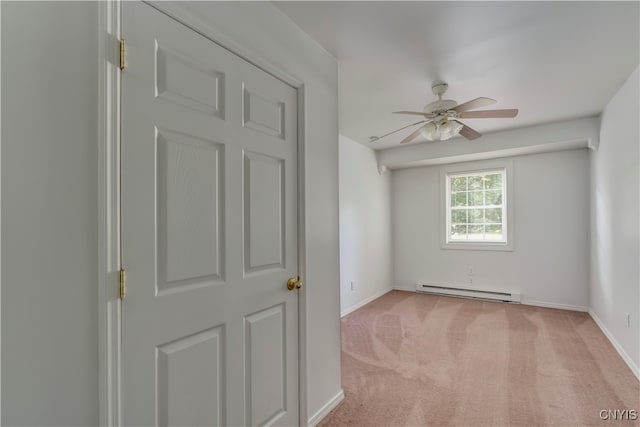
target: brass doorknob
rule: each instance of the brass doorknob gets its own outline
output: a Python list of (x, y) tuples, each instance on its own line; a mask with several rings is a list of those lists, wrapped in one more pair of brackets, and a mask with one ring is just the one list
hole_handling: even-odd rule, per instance
[(295, 278), (293, 277), (287, 280), (287, 288), (290, 292), (291, 291), (295, 289), (300, 289), (302, 286), (302, 282), (299, 277)]

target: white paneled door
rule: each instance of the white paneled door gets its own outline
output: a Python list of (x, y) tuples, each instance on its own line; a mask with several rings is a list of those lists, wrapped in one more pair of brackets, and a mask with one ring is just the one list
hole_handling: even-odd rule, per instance
[(298, 425), (298, 294), (286, 288), (287, 279), (298, 275), (297, 237), (297, 90), (255, 67), (186, 26), (141, 2), (123, 2), (122, 33), (127, 45), (127, 67), (122, 74), (122, 206), (122, 256), (127, 275), (127, 293), (122, 305), (122, 424), (128, 426)]

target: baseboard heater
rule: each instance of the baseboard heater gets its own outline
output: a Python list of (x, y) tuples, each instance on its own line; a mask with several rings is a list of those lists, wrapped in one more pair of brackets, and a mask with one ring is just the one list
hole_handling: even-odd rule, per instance
[(456, 287), (427, 284), (422, 284), (418, 283), (416, 286), (416, 291), (421, 292), (442, 295), (463, 297), (481, 299), (515, 303), (520, 303), (521, 299), (520, 293), (514, 292), (477, 289), (472, 289)]

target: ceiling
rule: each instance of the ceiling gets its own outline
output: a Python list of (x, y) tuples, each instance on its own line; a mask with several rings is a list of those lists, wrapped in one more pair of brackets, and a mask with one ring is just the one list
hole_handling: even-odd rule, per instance
[[(401, 139), (416, 128), (411, 128), (370, 144), (369, 136), (380, 135), (418, 121), (419, 117), (390, 114), (399, 110), (422, 110), (425, 104), (438, 99), (431, 91), (432, 82), (444, 79), (450, 86), (444, 97), (462, 103), (482, 95), (499, 101), (488, 109), (519, 108), (519, 117), (508, 119), (464, 119), (465, 123), (482, 133), (597, 115), (639, 64), (640, 38), (640, 4), (636, 2), (416, 2), (381, 1), (377, 2), (334, 2), (295, 1), (275, 2), (276, 6), (337, 59), (339, 66), (339, 118), (341, 134), (375, 149), (396, 147)], [(459, 137), (447, 143), (467, 143)], [(426, 143), (420, 136), (414, 143)]]

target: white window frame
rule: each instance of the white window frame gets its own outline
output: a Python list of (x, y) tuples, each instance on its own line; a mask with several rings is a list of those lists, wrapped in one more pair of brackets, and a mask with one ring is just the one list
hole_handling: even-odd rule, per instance
[[(515, 246), (514, 198), (513, 193), (514, 184), (513, 175), (513, 159), (498, 159), (492, 160), (470, 162), (441, 166), (440, 171), (440, 221), (441, 249), (514, 251)], [(504, 170), (503, 193), (503, 231), (506, 241), (467, 241), (449, 240), (450, 218), (450, 199), (449, 176), (454, 175), (470, 175), (498, 170)]]

